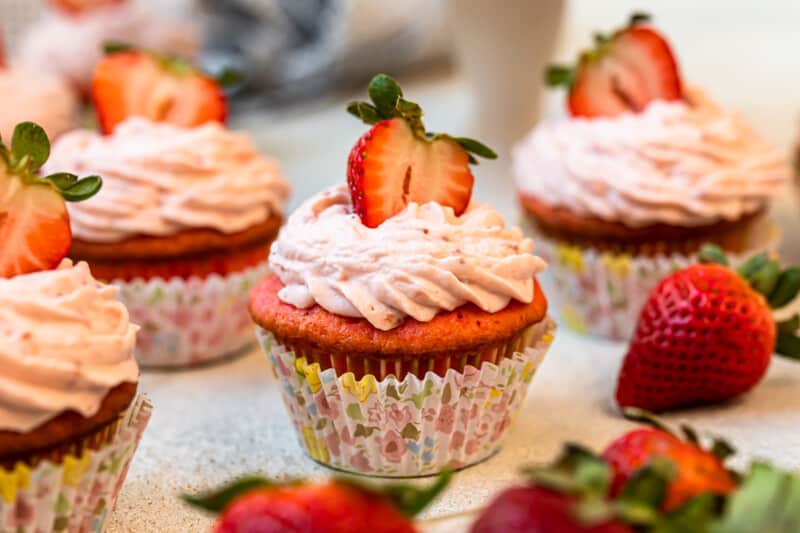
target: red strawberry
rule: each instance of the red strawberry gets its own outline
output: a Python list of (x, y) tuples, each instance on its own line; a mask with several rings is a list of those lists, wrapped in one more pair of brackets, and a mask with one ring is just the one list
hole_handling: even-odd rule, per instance
[(678, 66), (668, 42), (653, 28), (646, 24), (650, 18), (645, 15), (634, 15), (629, 25), (610, 36), (596, 35), (596, 48), (581, 54), (577, 67), (551, 67), (547, 73), (548, 85), (566, 85), (569, 89), (568, 107), (572, 115), (589, 118), (614, 116), (624, 112), (639, 112), (654, 100), (677, 100), (683, 98), (682, 84)]
[(98, 191), (102, 180), (94, 176), (80, 180), (74, 175), (62, 173), (40, 178), (36, 173), (49, 155), (49, 144), (47, 136), (42, 128), (30, 122), (20, 124), (15, 128), (10, 151), (5, 145), (0, 144), (0, 164), (6, 165), (0, 180), (0, 277), (7, 277), (55, 267), (67, 255), (72, 239), (65, 201), (79, 201), (90, 197)]
[(190, 127), (213, 121), (224, 122), (227, 115), (226, 99), (217, 81), (202, 73), (181, 60), (159, 56), (147, 52), (125, 49), (111, 52), (99, 62), (95, 69), (92, 85), (92, 97), (101, 129), (105, 133), (111, 133), (116, 125), (131, 116), (142, 116), (158, 122), (165, 122), (184, 127)]
[(456, 215), (462, 214), (469, 205), (474, 179), (468, 164), (477, 162), (470, 153), (492, 159), (497, 155), (481, 143), (468, 138), (455, 138), (445, 134), (427, 134), (421, 119), (423, 110), (416, 104), (403, 99), (400, 87), (392, 78), (379, 73), (370, 83), (369, 93), (373, 103), (352, 102), (347, 110), (373, 127), (359, 139), (349, 155), (347, 176), (354, 210), (366, 226), (375, 227), (404, 209), (409, 202), (423, 203), (434, 202), (451, 207)]
[(612, 467), (614, 475), (611, 491), (612, 496), (618, 495), (625, 484), (636, 472), (656, 458), (669, 459), (676, 468), (676, 475), (669, 483), (663, 507), (666, 511), (674, 510), (691, 498), (703, 493), (728, 494), (736, 488), (735, 480), (718, 456), (700, 447), (696, 442), (684, 441), (664, 430), (651, 428), (644, 428), (629, 432), (612, 442), (603, 453), (603, 457)]
[(297, 483), (281, 484), (260, 478), (246, 478), (218, 491), (197, 497), (183, 496), (186, 501), (205, 510), (221, 513), (214, 529), (215, 533), (391, 533), (415, 533), (412, 518), (436, 497), (449, 482), (450, 474), (445, 472), (428, 488), (418, 489), (408, 486), (398, 486), (378, 488), (367, 487), (351, 481), (333, 480), (325, 483), (307, 484)]
[(97, 8), (109, 5), (125, 3), (128, 0), (50, 0), (50, 5), (54, 8), (64, 13), (71, 15), (75, 15), (96, 9)]
[(471, 533), (592, 533), (632, 533), (632, 529), (616, 520), (609, 520), (599, 524), (589, 525), (582, 524), (576, 516), (575, 501), (572, 497), (540, 487), (533, 486), (511, 488), (500, 494), (484, 511), (472, 527)]
[[(675, 273), (664, 279), (652, 293), (642, 312), (632, 341), (618, 378), (616, 400), (621, 407), (633, 406), (653, 411), (724, 401), (749, 391), (760, 381), (767, 369), (776, 343), (776, 328), (767, 299), (788, 302), (797, 292), (800, 282), (794, 275), (797, 269), (788, 269), (782, 273), (777, 264), (763, 253), (742, 265), (737, 272), (721, 264), (698, 264)], [(796, 317), (780, 327), (794, 330), (780, 333), (778, 348), (788, 355), (800, 355), (797, 339), (792, 332), (798, 330)], [(700, 255), (707, 259), (723, 257), (718, 248), (708, 247)]]

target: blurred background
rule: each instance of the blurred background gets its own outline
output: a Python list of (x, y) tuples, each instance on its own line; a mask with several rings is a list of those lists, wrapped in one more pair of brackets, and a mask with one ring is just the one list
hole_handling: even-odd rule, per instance
[[(800, 51), (800, 2), (781, 0), (759, 2), (724, 0), (651, 0), (647, 2), (623, 0), (503, 0), (405, 0), (398, 2), (375, 0), (137, 0), (166, 23), (191, 27), (201, 45), (199, 59), (211, 71), (231, 65), (245, 73), (245, 81), (232, 95), (233, 111), (231, 127), (249, 130), (264, 151), (281, 161), (294, 189), (290, 209), (322, 187), (344, 181), (347, 154), (365, 127), (343, 111), (348, 100), (365, 97), (366, 81), (379, 70), (397, 77), (408, 96), (424, 105), (428, 129), (474, 136), (499, 150), (499, 161), (481, 163), (476, 172), (476, 198), (496, 205), (514, 222), (517, 215), (514, 191), (508, 168), (510, 146), (539, 120), (564, 115), (564, 93), (545, 90), (541, 81), (542, 66), (552, 61), (571, 61), (596, 30), (608, 31), (621, 25), (633, 10), (647, 10), (674, 45), (685, 81), (704, 87), (721, 104), (741, 111), (757, 131), (792, 158), (798, 139)], [(1, 23), (10, 56), (14, 56), (28, 27), (40, 19), (47, 3), (43, 0), (0, 0)], [(789, 195), (776, 207), (784, 226), (786, 253), (800, 260), (800, 238), (793, 229), (798, 223), (797, 195)]]

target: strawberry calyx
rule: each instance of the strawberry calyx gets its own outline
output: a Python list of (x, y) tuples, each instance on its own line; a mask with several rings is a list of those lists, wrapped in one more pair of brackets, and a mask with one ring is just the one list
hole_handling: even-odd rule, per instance
[(104, 55), (111, 55), (119, 53), (137, 52), (146, 54), (154, 59), (168, 72), (176, 76), (185, 76), (197, 74), (203, 75), (215, 80), (220, 87), (225, 88), (237, 86), (241, 84), (244, 78), (243, 74), (239, 71), (231, 68), (226, 68), (214, 75), (199, 68), (188, 60), (180, 56), (171, 54), (166, 54), (150, 50), (143, 49), (129, 43), (122, 41), (108, 41), (103, 44), (103, 51)]
[(441, 139), (451, 139), (460, 145), (469, 155), (469, 162), (474, 165), (478, 164), (477, 156), (492, 160), (497, 158), (497, 154), (491, 149), (479, 141), (465, 137), (454, 137), (448, 134), (427, 132), (422, 120), (423, 110), (418, 104), (404, 98), (402, 90), (397, 82), (391, 77), (385, 74), (378, 74), (372, 78), (368, 88), (368, 92), (371, 102), (353, 101), (347, 107), (348, 112), (361, 120), (366, 124), (371, 126), (383, 121), (398, 117), (405, 120), (416, 138), (427, 142), (431, 142)]
[(50, 154), (50, 145), (47, 135), (42, 127), (32, 122), (23, 122), (16, 126), (13, 132), (10, 149), (0, 138), (0, 159), (5, 166), (7, 174), (17, 177), (25, 185), (50, 187), (59, 193), (65, 201), (76, 202), (85, 200), (96, 194), (102, 186), (102, 180), (99, 176), (93, 175), (81, 178), (73, 174), (64, 172), (51, 174), (46, 176), (39, 176), (38, 171), (47, 160)]
[[(765, 251), (753, 256), (734, 269), (736, 273), (746, 280), (752, 289), (763, 296), (770, 309), (781, 309), (795, 300), (800, 292), (800, 268), (793, 266), (784, 268)], [(800, 359), (800, 314), (796, 314), (791, 317), (776, 324), (777, 332), (775, 349), (776, 353), (791, 359)], [(730, 262), (723, 250), (714, 244), (707, 244), (700, 251), (698, 255), (699, 261), (706, 264), (717, 264), (727, 267), (731, 267)]]
[[(443, 471), (429, 486), (421, 488), (408, 484), (373, 485), (342, 476), (333, 478), (329, 483), (356, 490), (366, 496), (379, 498), (388, 501), (405, 516), (414, 517), (427, 507), (448, 485), (452, 476), (451, 472)], [(197, 495), (183, 494), (182, 499), (189, 504), (197, 508), (214, 513), (221, 513), (233, 502), (248, 493), (258, 490), (267, 490), (301, 486), (308, 483), (303, 480), (289, 480), (279, 481), (258, 476), (247, 476), (234, 481), (218, 489)]]

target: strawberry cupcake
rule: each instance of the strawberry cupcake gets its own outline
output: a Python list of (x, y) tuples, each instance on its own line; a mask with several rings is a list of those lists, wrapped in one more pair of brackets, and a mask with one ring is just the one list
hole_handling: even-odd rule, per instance
[(685, 88), (668, 42), (641, 16), (634, 16), (629, 25), (610, 36), (599, 36), (597, 47), (582, 54), (576, 68), (556, 67), (547, 72), (549, 83), (567, 85), (570, 118), (542, 123), (515, 147), (513, 168), (527, 221), (539, 239), (543, 255), (550, 261), (562, 320), (577, 330), (620, 339), (629, 338), (645, 299), (662, 277), (694, 261), (703, 243), (715, 243), (736, 258), (775, 245), (776, 235), (766, 216), (770, 200), (783, 192), (790, 179), (790, 169), (781, 154), (761, 139), (739, 116), (720, 107), (698, 88)]
[(74, 89), (88, 95), (94, 67), (101, 58), (103, 46), (109, 41), (126, 42), (139, 46), (189, 57), (195, 56), (199, 47), (198, 36), (192, 26), (160, 19), (144, 2), (132, 0), (51, 0), (49, 9), (23, 36), (16, 59), (32, 68), (54, 74), (70, 83)]
[(247, 295), (253, 283), (267, 273), (270, 243), (278, 233), (288, 189), (276, 162), (259, 154), (248, 135), (228, 130), (222, 123), (226, 110), (224, 97), (216, 84), (187, 65), (169, 63), (142, 52), (128, 51), (111, 54), (98, 66), (93, 93), (100, 125), (107, 135), (79, 129), (61, 138), (53, 148), (52, 166), (85, 173), (94, 172), (104, 175), (105, 188), (92, 200), (70, 207), (74, 237), (70, 253), (72, 259), (88, 261), (97, 277), (115, 284), (136, 322), (142, 326), (136, 353), (140, 364), (148, 366), (182, 366), (196, 364), (239, 351), (255, 340), (247, 311)]
[(130, 322), (126, 308), (117, 300), (115, 288), (96, 282), (85, 263), (75, 265), (63, 258), (70, 244), (69, 221), (64, 201), (80, 201), (96, 193), (101, 182), (96, 176), (78, 180), (76, 176), (64, 173), (41, 177), (36, 173), (50, 147), (43, 129), (26, 122), (15, 129), (11, 150), (0, 146), (0, 158), (7, 167), (0, 178), (0, 278), (0, 490), (0, 531), (100, 531), (114, 504), (136, 446), (151, 413), (150, 403), (137, 394), (138, 368), (133, 355), (137, 327)]
[(469, 166), (476, 156), (495, 157), (493, 152), (475, 140), (425, 132), (420, 106), (403, 98), (399, 85), (386, 75), (374, 77), (368, 90), (373, 103), (355, 102), (348, 110), (373, 127), (355, 144), (348, 161), (348, 184), (329, 188), (306, 201), (288, 220), (271, 250), (270, 265), (276, 274), (263, 279), (251, 292), (250, 309), (262, 344), (282, 385), (284, 399), (303, 446), (314, 460), (341, 470), (383, 476), (417, 476), (473, 464), (495, 453), (526, 395), (527, 386), (551, 342), (555, 326), (546, 314), (548, 304), (535, 278), (547, 265), (533, 254), (533, 243), (516, 228), (507, 228), (501, 215), (489, 206), (470, 201), (473, 179)]

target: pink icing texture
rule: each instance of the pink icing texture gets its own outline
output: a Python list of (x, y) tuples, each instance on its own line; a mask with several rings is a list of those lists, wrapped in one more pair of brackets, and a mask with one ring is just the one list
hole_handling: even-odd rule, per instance
[(248, 135), (230, 131), (218, 123), (210, 123), (194, 128), (182, 128), (134, 117), (117, 126), (113, 134), (106, 137), (87, 130), (76, 130), (59, 139), (45, 168), (45, 172), (68, 171), (83, 175), (95, 173), (103, 177), (104, 185), (100, 192), (88, 201), (69, 204), (73, 233), (78, 239), (94, 242), (116, 242), (135, 235), (168, 236), (192, 228), (210, 228), (225, 233), (236, 233), (266, 220), (273, 214), (281, 214), (289, 189), (276, 162), (260, 155)]
[(578, 214), (592, 216), (637, 227), (658, 223), (691, 227), (711, 224), (723, 220), (734, 220), (763, 208), (769, 200), (782, 192), (790, 180), (791, 171), (783, 156), (757, 136), (738, 115), (722, 109), (697, 89), (688, 91), (687, 102), (653, 102), (641, 113), (601, 119), (571, 119), (541, 124), (515, 147), (513, 167), (519, 191), (531, 194), (552, 205), (564, 206)]
[(133, 353), (138, 326), (130, 323), (127, 310), (117, 299), (117, 289), (100, 283), (93, 278), (86, 263), (73, 264), (66, 259), (58, 269), (0, 280), (0, 430), (29, 431), (64, 411), (73, 410), (87, 417), (95, 414), (109, 390), (123, 382), (138, 382), (138, 369)]
[(0, 134), (8, 144), (16, 125), (25, 121), (31, 121), (41, 125), (52, 139), (74, 127), (77, 121), (78, 109), (78, 99), (68, 84), (58, 79), (25, 67), (14, 67), (0, 71)]
[(317, 304), (334, 314), (365, 318), (378, 329), (389, 330), (397, 326), (408, 316), (420, 321), (429, 321), (440, 311), (454, 309), (469, 302), (490, 313), (504, 309), (512, 299), (528, 303), (533, 300), (533, 277), (547, 265), (533, 254), (533, 243), (516, 228), (507, 228), (501, 215), (490, 206), (473, 204), (463, 215), (456, 217), (451, 209), (432, 202), (423, 205), (409, 204), (405, 210), (374, 228), (365, 227), (353, 212), (347, 186), (341, 185), (327, 190), (309, 199), (291, 216), (271, 249), (270, 264), (285, 286), (279, 293), (280, 299), (302, 309)]

